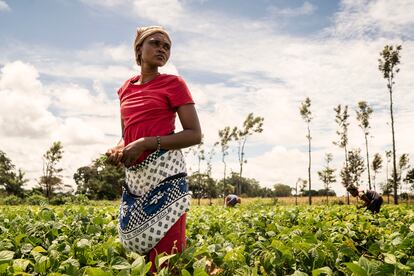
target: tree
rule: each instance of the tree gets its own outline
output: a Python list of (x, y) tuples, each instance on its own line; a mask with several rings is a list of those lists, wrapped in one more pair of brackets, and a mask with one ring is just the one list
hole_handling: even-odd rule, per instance
[(275, 184), (273, 188), (274, 188), (274, 195), (277, 197), (286, 197), (291, 196), (291, 194), (292, 188), (290, 186), (283, 184), (278, 183), (280, 184)]
[(85, 194), (89, 199), (100, 200), (106, 199), (109, 200), (113, 200), (117, 198), (121, 195), (121, 188), (125, 181), (125, 173), (122, 167), (112, 165), (107, 162), (107, 157), (103, 155), (92, 161), (91, 165), (78, 168), (73, 177), (77, 186), (76, 194)]
[[(264, 118), (259, 116), (258, 117), (254, 117), (253, 113), (249, 113), (243, 124), (243, 129), (234, 128), (233, 133), (233, 137), (238, 143), (238, 157), (240, 168), (239, 174), (242, 178), (243, 164), (246, 163), (244, 150), (247, 138), (255, 133), (261, 133), (263, 130), (263, 124)], [(241, 194), (240, 185), (237, 185), (237, 189), (236, 193), (239, 195)]]
[[(338, 105), (334, 110), (336, 114), (335, 117), (335, 122), (337, 123), (339, 128), (340, 129), (335, 132), (339, 135), (339, 141), (334, 141), (333, 144), (339, 146), (339, 147), (344, 149), (345, 161), (343, 170), (347, 171), (348, 161), (348, 153), (347, 149), (348, 139), (348, 128), (349, 124), (348, 120), (349, 116), (348, 111), (348, 107), (346, 104), (343, 109), (342, 106)], [(347, 201), (348, 205), (350, 203), (349, 198), (349, 194), (347, 191)], [(348, 179), (346, 178), (342, 178), (342, 182), (344, 183)], [(341, 178), (342, 176), (346, 177), (348, 175), (346, 174), (341, 174)], [(347, 186), (349, 185), (347, 184), (343, 184)]]
[(200, 205), (200, 199), (209, 196), (209, 189), (212, 185), (213, 187), (214, 180), (206, 174), (202, 174), (197, 172), (192, 175), (188, 177), (188, 180), (189, 190), (191, 190), (193, 194), (193, 197), (198, 199), (198, 205)]
[(40, 177), (39, 184), (42, 188), (46, 197), (50, 200), (52, 196), (54, 191), (60, 186), (62, 186), (62, 179), (60, 174), (63, 169), (57, 167), (63, 156), (63, 147), (60, 141), (52, 143), (52, 145), (43, 156), (43, 175)]
[(332, 183), (336, 182), (336, 178), (334, 174), (335, 170), (336, 169), (330, 168), (330, 163), (332, 160), (332, 154), (328, 153), (325, 156), (326, 165), (323, 170), (319, 171), (318, 172), (319, 177), (322, 182), (324, 183), (324, 187), (326, 191), (327, 202), (328, 204), (328, 198), (329, 194), (328, 191), (330, 190), (331, 186)]
[(359, 181), (362, 174), (365, 170), (364, 160), (363, 159), (360, 154), (360, 149), (355, 149), (348, 152), (348, 166), (346, 166), (342, 169), (340, 173), (342, 178), (342, 183), (346, 189), (350, 186), (355, 186), (359, 187), (360, 186)]
[[(389, 180), (389, 174), (388, 172), (389, 164), (391, 161), (392, 154), (392, 150), (388, 150), (390, 151), (385, 151), (386, 156), (387, 160), (386, 173), (386, 181), (383, 186), (382, 184), (382, 189), (385, 195), (385, 192), (387, 192), (387, 202), (389, 205), (390, 201), (390, 190), (393, 189), (394, 185), (393, 185), (392, 181)], [(392, 187), (389, 186), (392, 185)]]
[(17, 195), (15, 196), (23, 197), (24, 192), (22, 187), (28, 180), (24, 178), (25, 174), (20, 168), (16, 174), (15, 170), (15, 166), (12, 162), (3, 151), (0, 150), (0, 187), (3, 187), (8, 195)]
[(373, 184), (375, 192), (376, 190), (376, 176), (379, 171), (382, 167), (382, 159), (380, 154), (378, 153), (377, 152), (374, 156), (372, 163), (372, 169), (374, 173), (373, 180)]
[(229, 143), (232, 140), (234, 131), (232, 132), (230, 128), (228, 126), (223, 129), (219, 131), (219, 142), (216, 142), (215, 145), (219, 145), (221, 146), (222, 160), (224, 167), (223, 187), (223, 196), (225, 199), (226, 193), (226, 167), (225, 157), (228, 155)]
[(414, 190), (414, 168), (412, 168), (412, 169), (408, 171), (404, 180), (407, 183), (411, 185), (411, 190)]
[(409, 155), (407, 154), (403, 154), (400, 156), (399, 163), (399, 168), (398, 179), (400, 183), (400, 189), (402, 188), (402, 184), (401, 182), (403, 179), (403, 171), (408, 169), (410, 167), (409, 162)]
[[(308, 139), (308, 174), (309, 192), (311, 189), (311, 142), (310, 125), (312, 118), (310, 109), (311, 105), (311, 100), (307, 97), (304, 102), (302, 102), (300, 109), (300, 113), (302, 117), (307, 124), (307, 134), (306, 138)], [(309, 205), (313, 204), (312, 203), (312, 195), (313, 194), (309, 193)]]
[(392, 136), (392, 140), (393, 166), (393, 173), (394, 195), (394, 203), (398, 205), (398, 196), (397, 191), (398, 187), (397, 174), (396, 155), (395, 134), (394, 124), (393, 107), (393, 99), (392, 97), (394, 85), (395, 84), (394, 77), (399, 71), (398, 64), (400, 64), (400, 51), (403, 47), (400, 45), (395, 46), (386, 45), (383, 50), (380, 54), (379, 65), (379, 71), (383, 74), (383, 78), (387, 80), (387, 86), (390, 98), (390, 108), (391, 124)]
[[(212, 159), (215, 154), (215, 146), (213, 146), (207, 154), (207, 159), (206, 157), (207, 163), (206, 175), (211, 179), (212, 169)], [(212, 180), (214, 181), (209, 181), (208, 193), (210, 201), (210, 205), (212, 205), (212, 199), (213, 197), (217, 197), (217, 190), (216, 181)]]
[(298, 188), (298, 184), (300, 184), (300, 190), (302, 194), (303, 192), (303, 191), (306, 187), (306, 185), (307, 181), (302, 179), (302, 178), (299, 177), (296, 182), (295, 185), (295, 205), (297, 205)]
[[(240, 185), (243, 192), (242, 196), (247, 197), (256, 197), (261, 196), (265, 193), (266, 195), (268, 192), (267, 190), (263, 190), (257, 180), (253, 178), (250, 178), (240, 177), (238, 173), (232, 172), (230, 176), (226, 179), (226, 192), (229, 193), (233, 193), (235, 189), (236, 185)], [(217, 184), (219, 190), (223, 190), (223, 179), (221, 179)]]
[(365, 139), (366, 152), (367, 164), (368, 179), (369, 189), (370, 191), (372, 189), (371, 185), (370, 166), (369, 156), (368, 143), (368, 139), (369, 131), (370, 127), (369, 122), (370, 115), (373, 113), (373, 109), (364, 101), (360, 101), (358, 105), (359, 110), (356, 111), (357, 115), (357, 120), (359, 121), (359, 125), (360, 127), (363, 131)]

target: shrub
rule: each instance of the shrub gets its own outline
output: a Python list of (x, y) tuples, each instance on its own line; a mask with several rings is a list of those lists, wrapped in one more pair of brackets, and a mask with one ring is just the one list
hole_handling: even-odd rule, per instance
[(8, 205), (18, 205), (22, 203), (22, 199), (14, 195), (12, 195), (5, 197), (3, 200), (3, 204)]
[(30, 205), (43, 205), (47, 203), (47, 198), (44, 197), (44, 196), (36, 194), (35, 194), (26, 198), (26, 203)]

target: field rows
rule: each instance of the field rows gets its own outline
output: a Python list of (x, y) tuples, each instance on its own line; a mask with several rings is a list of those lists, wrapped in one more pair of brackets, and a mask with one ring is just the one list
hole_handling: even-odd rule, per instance
[[(386, 205), (377, 216), (357, 209), (353, 206), (280, 206), (255, 202), (227, 209), (222, 206), (193, 206), (188, 215), (188, 247), (182, 255), (162, 256), (155, 261), (160, 275), (352, 275), (413, 275), (414, 267), (414, 208), (408, 205), (402, 206)], [(150, 266), (141, 255), (124, 251), (117, 237), (117, 207), (113, 205), (103, 206), (82, 206), (67, 205), (58, 207), (45, 206), (0, 206), (0, 275), (144, 275)]]

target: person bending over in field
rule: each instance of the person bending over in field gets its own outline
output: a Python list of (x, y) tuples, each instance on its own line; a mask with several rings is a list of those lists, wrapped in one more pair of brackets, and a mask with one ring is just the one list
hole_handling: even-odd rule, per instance
[(366, 207), (366, 209), (371, 211), (373, 213), (379, 213), (381, 206), (383, 202), (383, 198), (377, 192), (372, 190), (368, 190), (364, 192), (363, 190), (358, 190), (358, 188), (354, 186), (351, 186), (347, 188), (347, 190), (351, 195), (355, 197), (359, 197), (363, 202), (363, 205), (358, 208), (361, 208)]
[[(122, 137), (118, 144), (107, 151), (108, 160), (114, 164), (121, 164), (125, 166), (126, 175), (121, 204), (119, 211), (119, 233), (121, 242), (126, 249), (146, 256), (153, 264), (151, 272), (154, 268), (155, 256), (164, 252), (168, 254), (180, 252), (186, 247), (185, 229), (186, 225), (186, 212), (189, 205), (190, 197), (186, 180), (186, 171), (184, 157), (180, 149), (201, 143), (201, 130), (197, 114), (191, 94), (184, 80), (178, 76), (158, 73), (158, 68), (166, 64), (170, 56), (171, 46), (170, 35), (161, 27), (157, 26), (141, 27), (137, 31), (134, 44), (135, 59), (140, 68), (140, 73), (128, 79), (118, 91), (120, 102)], [(175, 123), (177, 114), (183, 129), (175, 134)]]
[(241, 201), (241, 198), (236, 195), (232, 194), (228, 194), (230, 195), (226, 196), (225, 201), (225, 206), (230, 207), (234, 207), (238, 202), (240, 205)]

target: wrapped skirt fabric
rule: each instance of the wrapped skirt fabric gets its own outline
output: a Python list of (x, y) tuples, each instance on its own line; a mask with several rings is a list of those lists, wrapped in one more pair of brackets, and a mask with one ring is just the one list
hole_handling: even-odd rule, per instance
[(148, 253), (165, 235), (168, 231), (188, 209), (190, 200), (186, 178), (185, 164), (183, 156), (180, 150), (161, 150), (153, 153), (149, 156), (141, 163), (137, 165), (126, 169), (126, 184), (123, 190), (122, 200), (119, 212), (119, 232), (121, 241), (126, 249), (136, 252), (143, 255)]

